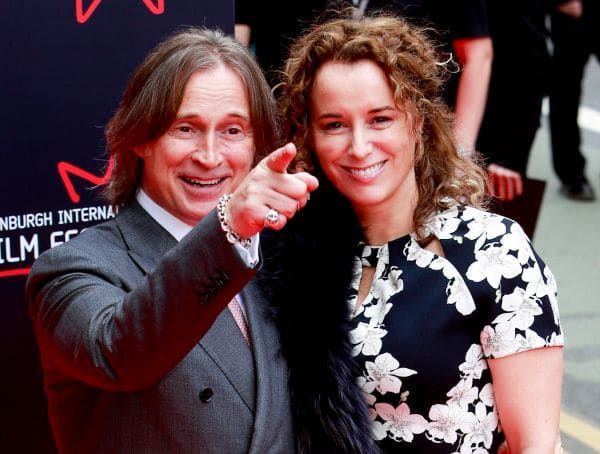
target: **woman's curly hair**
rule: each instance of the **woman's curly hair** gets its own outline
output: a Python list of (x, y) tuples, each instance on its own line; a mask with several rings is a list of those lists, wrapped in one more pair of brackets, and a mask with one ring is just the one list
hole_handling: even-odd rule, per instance
[(459, 153), (454, 135), (454, 118), (441, 96), (443, 85), (447, 78), (451, 62), (442, 58), (435, 44), (426, 35), (427, 29), (415, 26), (400, 18), (386, 13), (358, 18), (339, 17), (314, 25), (291, 46), (288, 59), (282, 73), (282, 82), (277, 88), (281, 113), (286, 125), (286, 139), (294, 142), (298, 149), (298, 164), (310, 169), (314, 166), (310, 138), (310, 95), (317, 71), (325, 62), (352, 63), (361, 60), (370, 60), (382, 69), (393, 91), (396, 105), (407, 111), (413, 120), (413, 127), (417, 141), (414, 164), (418, 190), (418, 200), (413, 221), (418, 238), (426, 242), (430, 236), (426, 226), (433, 214), (455, 204), (484, 207), (486, 177), (475, 153)]

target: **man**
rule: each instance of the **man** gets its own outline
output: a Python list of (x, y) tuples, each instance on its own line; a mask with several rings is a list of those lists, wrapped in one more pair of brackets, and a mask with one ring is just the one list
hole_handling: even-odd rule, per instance
[(115, 165), (105, 194), (120, 211), (113, 220), (88, 229), (68, 243), (44, 253), (34, 264), (25, 290), (40, 350), (52, 427), (59, 452), (240, 453), (290, 452), (294, 450), (285, 364), (280, 354), (276, 330), (266, 312), (266, 301), (252, 280), (260, 259), (257, 234), (266, 226), (278, 230), (307, 202), (309, 191), (317, 188), (316, 178), (304, 173), (286, 174), (286, 167), (296, 153), (292, 144), (282, 147), (251, 167), (258, 154), (273, 149), (279, 136), (274, 101), (260, 68), (240, 44), (216, 31), (192, 29), (177, 33), (156, 47), (136, 70), (107, 129), (108, 146)]

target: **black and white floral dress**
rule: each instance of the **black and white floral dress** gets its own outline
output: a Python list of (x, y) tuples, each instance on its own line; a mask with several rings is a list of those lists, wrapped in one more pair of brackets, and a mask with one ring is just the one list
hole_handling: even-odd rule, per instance
[[(363, 369), (358, 383), (365, 393), (371, 414), (373, 433), (384, 451), (475, 454), (495, 453), (503, 438), (494, 400), (493, 388), (486, 358), (498, 358), (534, 348), (563, 345), (563, 336), (559, 320), (555, 281), (549, 269), (537, 255), (519, 225), (506, 218), (472, 208), (456, 207), (437, 215), (429, 226), (442, 245), (445, 258), (420, 247), (411, 234), (377, 247), (365, 245), (355, 264), (354, 295), (350, 301), (353, 316), (350, 336), (354, 355)], [(356, 313), (354, 309), (363, 260), (375, 267), (375, 275), (369, 294)]]

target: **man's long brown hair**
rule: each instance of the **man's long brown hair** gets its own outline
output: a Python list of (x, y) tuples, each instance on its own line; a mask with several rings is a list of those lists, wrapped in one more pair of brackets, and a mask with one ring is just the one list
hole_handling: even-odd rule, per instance
[(255, 149), (255, 162), (279, 145), (279, 125), (274, 97), (260, 67), (242, 45), (219, 31), (195, 28), (188, 28), (175, 33), (153, 49), (131, 76), (119, 106), (106, 129), (107, 146), (114, 161), (114, 168), (104, 194), (112, 205), (119, 207), (128, 203), (134, 198), (141, 180), (142, 161), (132, 149), (136, 147), (154, 141), (166, 132), (176, 117), (188, 80), (195, 72), (210, 70), (222, 64), (240, 75), (248, 92)]

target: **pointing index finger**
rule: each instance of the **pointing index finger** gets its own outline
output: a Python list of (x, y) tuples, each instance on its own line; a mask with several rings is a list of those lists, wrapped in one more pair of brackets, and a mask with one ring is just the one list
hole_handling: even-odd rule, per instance
[(265, 163), (268, 168), (273, 171), (280, 173), (286, 173), (287, 168), (294, 158), (296, 154), (296, 149), (294, 144), (289, 143), (284, 146), (280, 148), (273, 152), (265, 158)]

